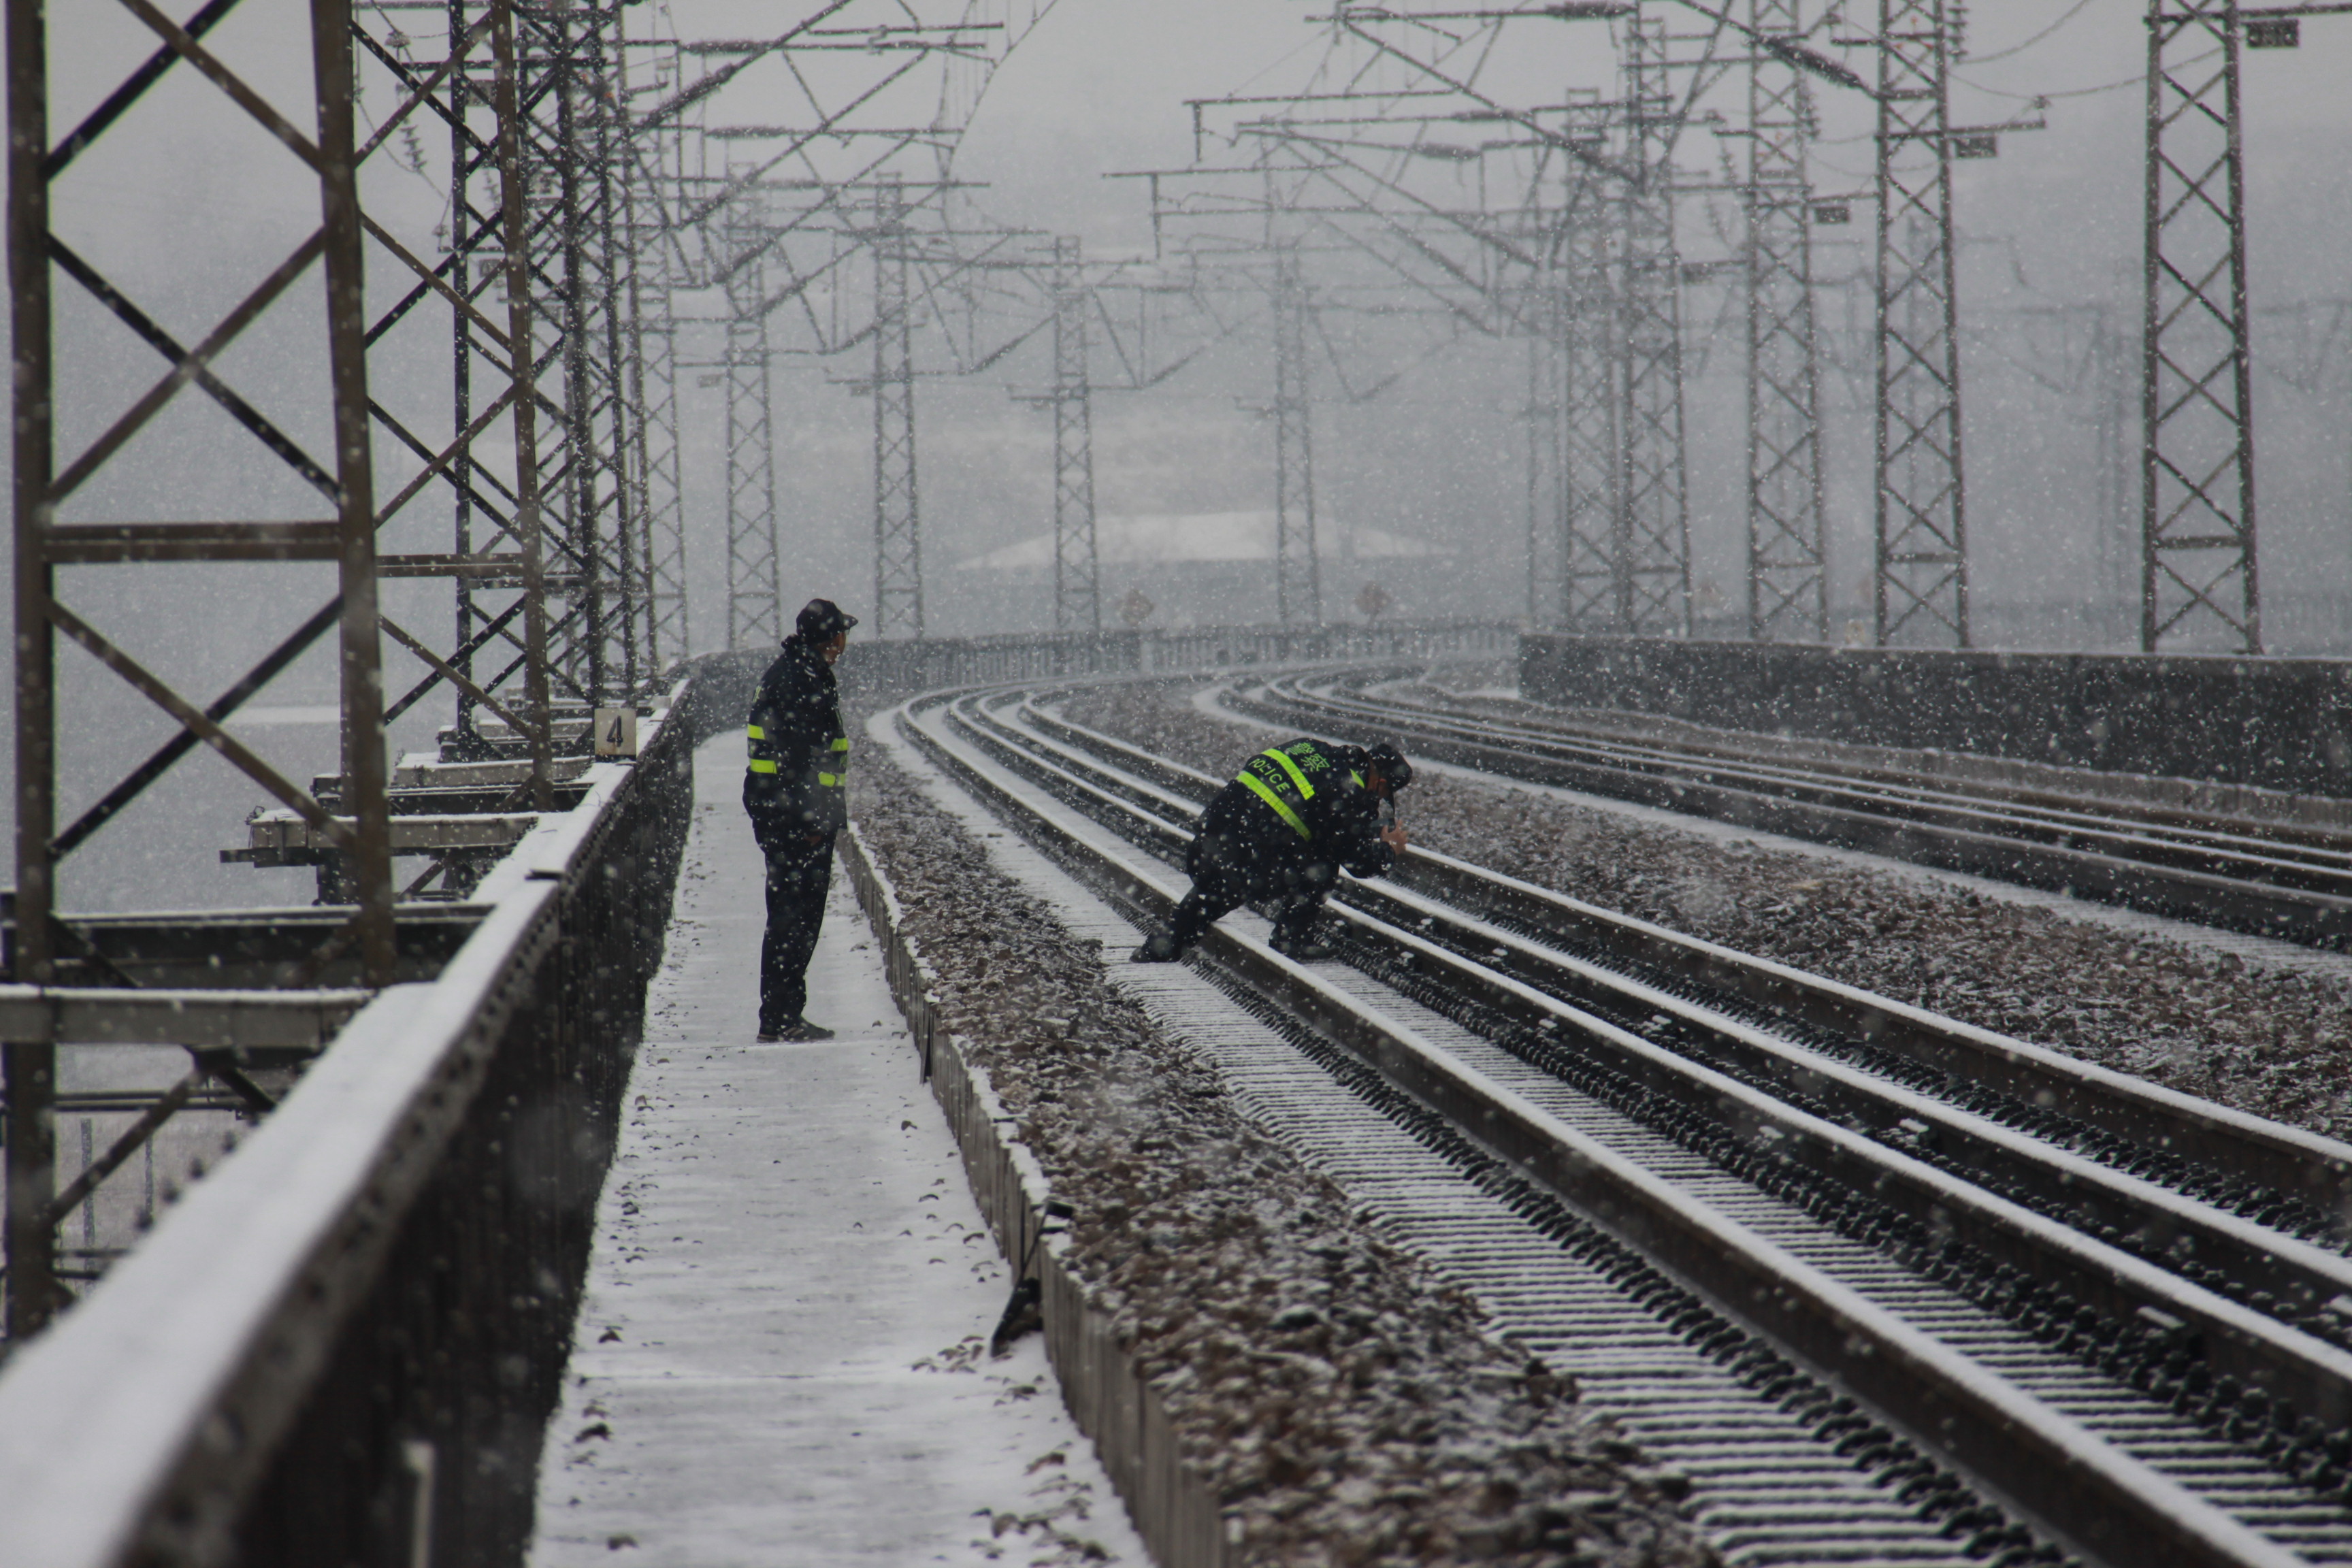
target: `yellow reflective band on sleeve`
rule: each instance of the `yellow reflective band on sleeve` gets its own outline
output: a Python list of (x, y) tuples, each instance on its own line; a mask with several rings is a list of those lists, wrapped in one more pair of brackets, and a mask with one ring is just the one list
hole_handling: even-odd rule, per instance
[(779, 763), (773, 760), (753, 759), (748, 763), (748, 770), (754, 773), (762, 773), (772, 774), (779, 773)]
[[(1312, 800), (1315, 792), (1303, 772), (1287, 753), (1279, 748), (1270, 748), (1262, 754), (1275, 760), (1289, 776), (1299, 793), (1302, 800)], [(1307, 830), (1300, 826), (1299, 831), (1305, 835)]]
[(1312, 839), (1311, 831), (1295, 811), (1269, 786), (1251, 773), (1244, 772), (1239, 776), (1239, 781), (1246, 785), (1263, 800), (1299, 836)]
[(1366, 787), (1364, 779), (1361, 774), (1351, 771), (1350, 778), (1359, 788)]
[(832, 750), (840, 752), (846, 752), (850, 748), (850, 742), (846, 737), (835, 740), (832, 743)]
[(816, 775), (818, 785), (825, 787), (841, 787), (845, 782), (844, 775), (824, 773), (820, 773)]
[(762, 726), (756, 724), (749, 724), (747, 728), (747, 737), (751, 740), (762, 740), (767, 739)]

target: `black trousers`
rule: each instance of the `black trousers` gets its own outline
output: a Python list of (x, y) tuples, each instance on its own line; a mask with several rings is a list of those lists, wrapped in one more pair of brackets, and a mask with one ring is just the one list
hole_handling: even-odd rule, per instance
[(1276, 934), (1289, 938), (1308, 932), (1337, 879), (1338, 868), (1334, 862), (1306, 853), (1241, 844), (1218, 836), (1204, 834), (1188, 849), (1187, 867), (1194, 884), (1173, 915), (1171, 933), (1180, 952), (1190, 952), (1212, 924), (1244, 903), (1265, 900), (1276, 900)]
[(761, 837), (765, 858), (767, 921), (761, 950), (759, 1033), (778, 1034), (801, 1018), (806, 999), (805, 973), (818, 941), (834, 861), (834, 835), (822, 835), (812, 843), (805, 832), (761, 833)]

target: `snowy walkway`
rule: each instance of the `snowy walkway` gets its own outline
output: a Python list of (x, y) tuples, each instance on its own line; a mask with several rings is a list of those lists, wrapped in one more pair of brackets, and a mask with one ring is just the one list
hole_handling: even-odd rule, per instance
[(999, 1363), (983, 1351), (1010, 1281), (969, 1192), (952, 1140), (924, 1086), (864, 921), (839, 875), (811, 977), (810, 1016), (841, 1032), (824, 1045), (752, 1046), (762, 904), (759, 857), (735, 796), (742, 742), (730, 734), (697, 755), (698, 800), (663, 969), (654, 982), (616, 1158), (599, 1205), (595, 1245), (562, 1402), (544, 1444), (532, 1563), (541, 1568), (591, 1563), (717, 1568), (1096, 1561), (1076, 1543), (1097, 1542), (1119, 1563), (1149, 1562), (1090, 1448), (1067, 1418), (1036, 1335)]

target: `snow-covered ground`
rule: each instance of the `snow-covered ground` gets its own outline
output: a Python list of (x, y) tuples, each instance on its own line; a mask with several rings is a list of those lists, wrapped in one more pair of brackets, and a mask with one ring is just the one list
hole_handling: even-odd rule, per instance
[(950, 1133), (926, 1089), (865, 921), (838, 876), (811, 978), (810, 1016), (840, 1031), (827, 1043), (755, 1047), (757, 950), (764, 920), (760, 858), (734, 797), (740, 739), (729, 734), (697, 754), (698, 799), (664, 964), (649, 994), (646, 1032), (626, 1095), (624, 1130), (598, 1211), (595, 1245), (561, 1407), (548, 1431), (541, 1465), (534, 1567), (635, 1562), (703, 1568), (1150, 1561), (1090, 1447), (1068, 1418), (1037, 1335), (999, 1362), (984, 1352), (1011, 1280), (971, 1196)]

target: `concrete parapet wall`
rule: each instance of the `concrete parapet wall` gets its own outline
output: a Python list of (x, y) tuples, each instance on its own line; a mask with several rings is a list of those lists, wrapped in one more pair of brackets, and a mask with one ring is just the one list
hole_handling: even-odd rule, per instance
[(882, 951), (891, 990), (908, 1023), (924, 1076), (955, 1134), (976, 1200), (1006, 1258), (1016, 1266), (1033, 1247), (1047, 1347), (1072, 1417), (1092, 1441), (1159, 1568), (1223, 1568), (1227, 1527), (1217, 1498), (1181, 1453), (1163, 1405), (1103, 1311), (1062, 1263), (1058, 1231), (1038, 1240), (1048, 1189), (1044, 1173), (1022, 1143), (982, 1070), (968, 1061), (957, 1039), (940, 1020), (931, 972), (903, 927), (895, 893), (854, 825), (840, 839), (841, 856)]
[(1545, 704), (1659, 714), (1702, 724), (1870, 746), (1969, 752), (2041, 764), (2197, 780), (2307, 795), (2352, 795), (2352, 660), (1840, 648), (1811, 645), (1699, 642), (1528, 634), (1520, 639), (1520, 689), (1526, 699)]

